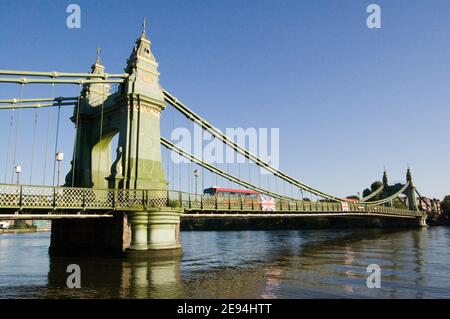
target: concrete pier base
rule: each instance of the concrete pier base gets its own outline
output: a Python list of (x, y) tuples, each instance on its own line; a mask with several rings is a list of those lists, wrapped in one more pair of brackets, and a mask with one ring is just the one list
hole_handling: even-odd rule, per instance
[(180, 241), (180, 219), (181, 211), (167, 207), (150, 209), (145, 212), (131, 213), (128, 214), (131, 224), (131, 231), (133, 240), (130, 247), (125, 252), (126, 256), (132, 258), (163, 258), (180, 256), (182, 252)]
[(134, 212), (128, 214), (128, 218), (130, 222), (131, 228), (131, 244), (128, 250), (137, 251), (143, 251), (147, 250), (147, 235), (148, 213), (146, 212)]
[(118, 212), (113, 218), (85, 219), (61, 219), (52, 221), (51, 238), (49, 253), (51, 257), (71, 257), (90, 256), (113, 257), (119, 257), (123, 256), (123, 252), (130, 244), (130, 238), (131, 234), (126, 215)]
[(419, 226), (422, 227), (429, 227), (426, 222), (427, 218), (427, 215), (425, 215), (419, 219)]
[(121, 257), (154, 259), (178, 257), (182, 255), (180, 240), (180, 216), (182, 211), (164, 206), (163, 208), (153, 208), (146, 211), (141, 211), (122, 213), (117, 212), (113, 218), (90, 219), (66, 219), (54, 220), (52, 224), (51, 244), (49, 250), (50, 257)]

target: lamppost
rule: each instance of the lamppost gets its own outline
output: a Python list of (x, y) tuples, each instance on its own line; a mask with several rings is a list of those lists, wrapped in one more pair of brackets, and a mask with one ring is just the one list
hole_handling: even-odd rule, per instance
[(59, 187), (60, 171), (60, 163), (63, 161), (64, 157), (64, 153), (60, 152), (57, 152), (56, 155), (56, 160), (58, 164), (57, 173), (57, 187)]
[(200, 175), (200, 171), (197, 169), (194, 170), (195, 184), (195, 197), (197, 200), (198, 189), (197, 184), (198, 186), (198, 178)]
[(21, 166), (20, 165), (16, 165), (15, 168), (15, 172), (17, 175), (17, 185), (19, 185), (19, 177), (22, 170)]

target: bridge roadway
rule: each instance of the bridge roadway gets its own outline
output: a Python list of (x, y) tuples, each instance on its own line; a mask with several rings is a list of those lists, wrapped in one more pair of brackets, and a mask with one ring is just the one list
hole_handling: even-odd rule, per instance
[(358, 203), (348, 203), (348, 208), (343, 207), (342, 203), (334, 202), (313, 202), (301, 200), (296, 201), (275, 199), (274, 211), (264, 211), (259, 199), (216, 197), (218, 196), (192, 194), (180, 191), (164, 190), (99, 190), (83, 188), (15, 185), (0, 184), (0, 219), (46, 219), (99, 218), (112, 217), (114, 212), (143, 211), (150, 208), (161, 207), (181, 207), (184, 211), (182, 217), (216, 218), (243, 217), (272, 217), (276, 216), (291, 217), (327, 216), (332, 217), (359, 216), (378, 217), (413, 218), (423, 217), (423, 212), (396, 208)]

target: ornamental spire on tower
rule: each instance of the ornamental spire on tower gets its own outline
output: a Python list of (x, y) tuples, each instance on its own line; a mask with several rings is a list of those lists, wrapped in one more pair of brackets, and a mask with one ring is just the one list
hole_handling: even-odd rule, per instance
[(141, 37), (143, 38), (147, 38), (146, 34), (147, 24), (147, 18), (145, 17), (143, 18), (142, 27), (142, 32)]
[(388, 178), (386, 169), (384, 167), (383, 179), (383, 183), (384, 187), (388, 187)]
[(97, 48), (97, 59), (96, 64), (101, 64), (101, 60), (100, 56), (101, 54), (101, 49), (99, 45)]

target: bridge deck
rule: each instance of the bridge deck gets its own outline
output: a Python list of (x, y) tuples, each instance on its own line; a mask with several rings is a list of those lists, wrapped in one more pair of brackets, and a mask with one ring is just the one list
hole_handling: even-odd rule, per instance
[(273, 210), (264, 209), (259, 198), (244, 198), (222, 197), (207, 195), (196, 195), (178, 191), (156, 190), (98, 190), (85, 188), (9, 185), (0, 184), (0, 218), (21, 218), (24, 214), (31, 215), (36, 214), (36, 218), (45, 218), (46, 214), (50, 218), (60, 218), (65, 215), (69, 218), (82, 218), (88, 215), (103, 217), (115, 211), (139, 211), (156, 207), (179, 207), (185, 210), (185, 217), (222, 217), (245, 216), (249, 217), (268, 216), (314, 216), (318, 215), (327, 216), (375, 216), (413, 218), (422, 216), (422, 212), (395, 208), (357, 203), (348, 203), (347, 207), (338, 202), (314, 202), (299, 200), (282, 200), (276, 199)]

